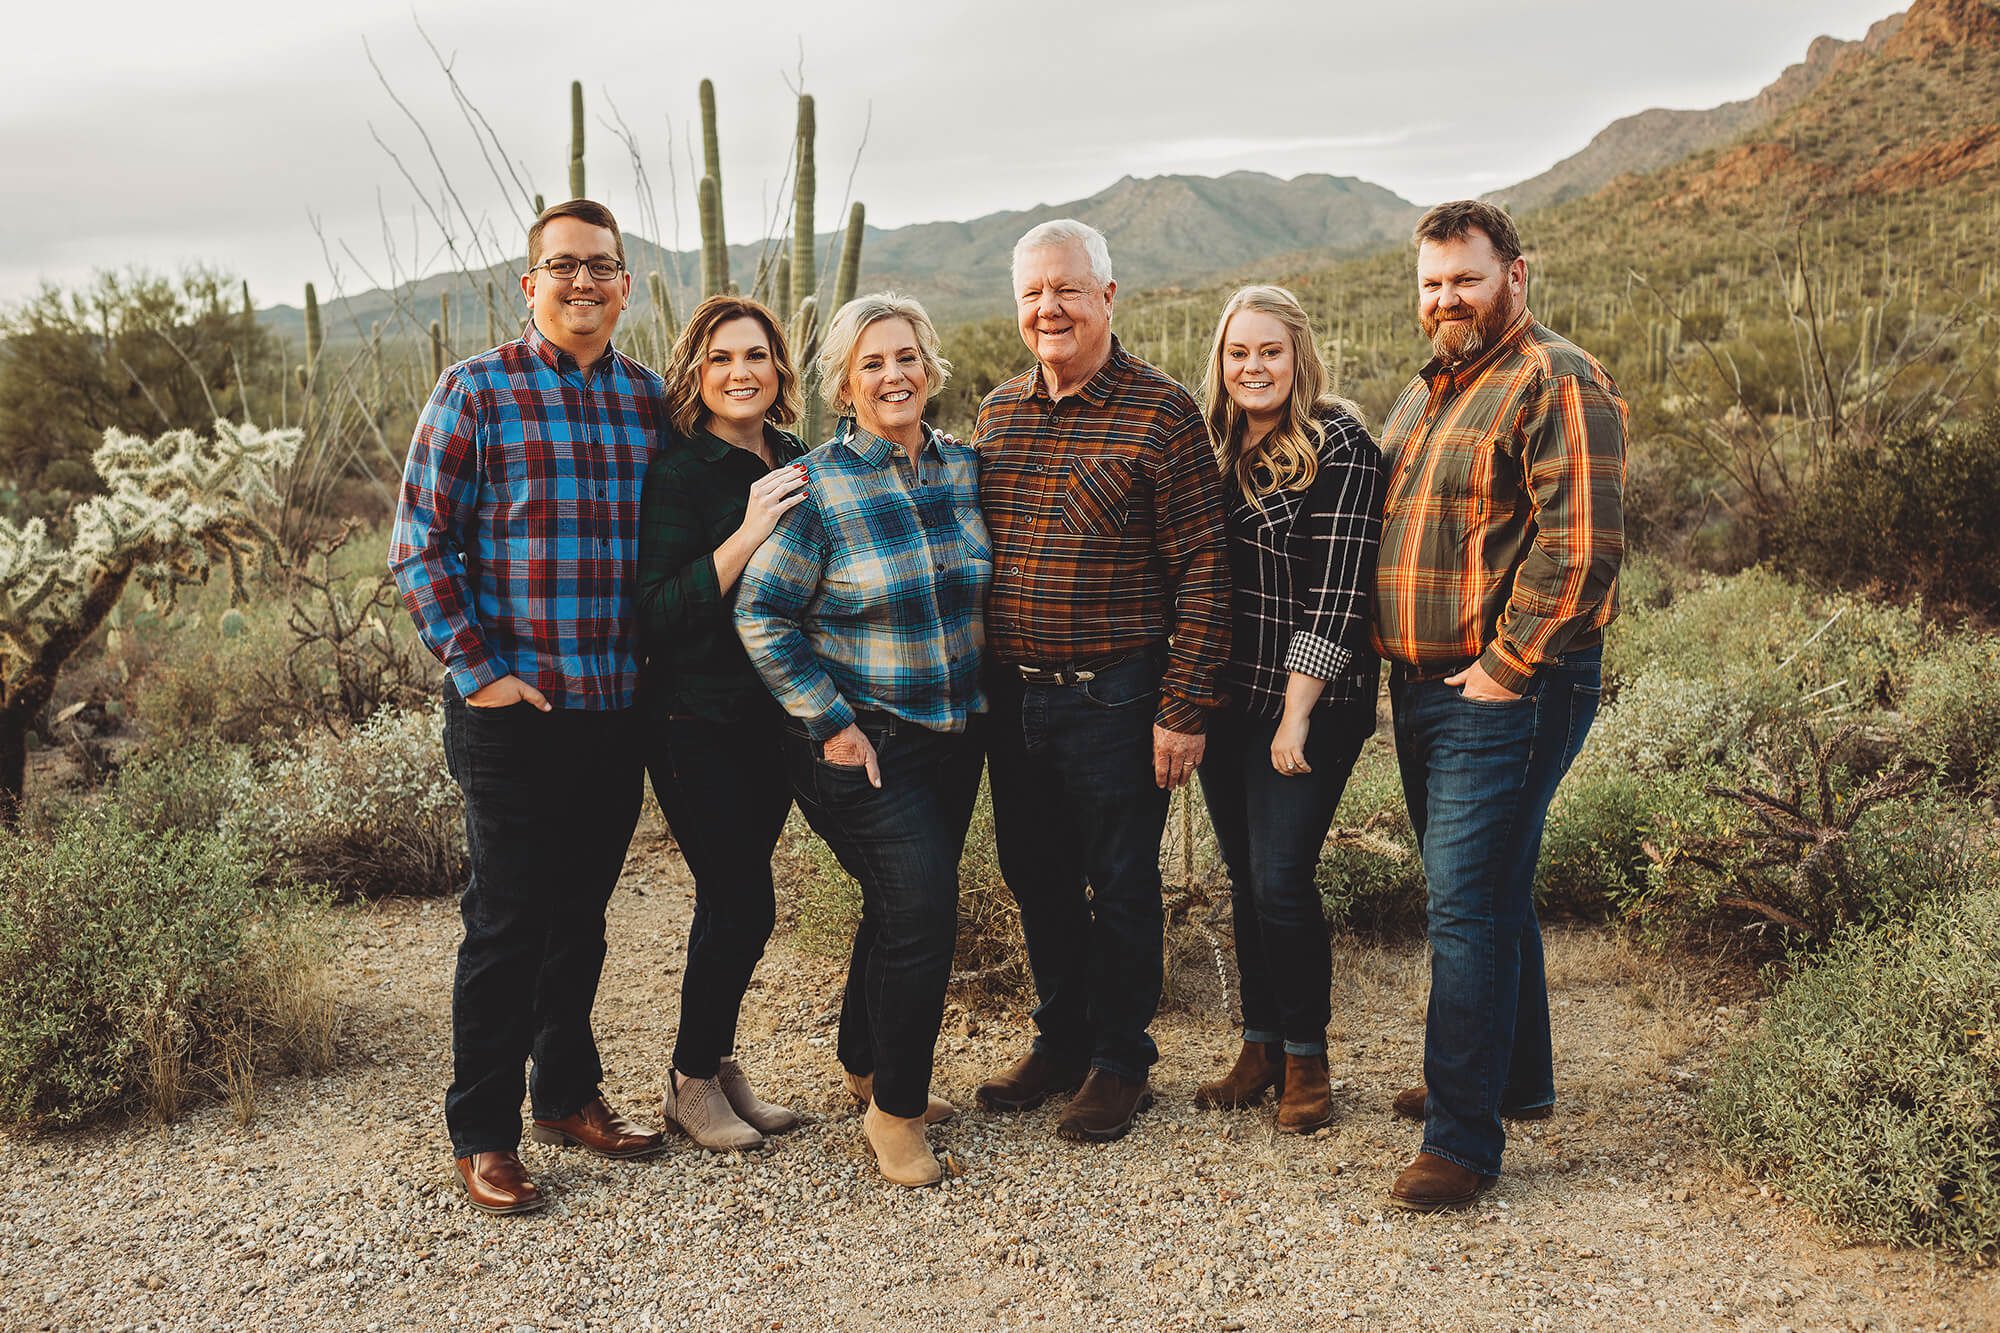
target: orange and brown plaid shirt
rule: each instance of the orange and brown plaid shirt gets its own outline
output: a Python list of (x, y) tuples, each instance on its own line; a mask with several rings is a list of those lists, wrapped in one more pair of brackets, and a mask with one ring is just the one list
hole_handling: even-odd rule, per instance
[(1124, 351), (1115, 339), (1107, 364), (1074, 394), (1052, 401), (1038, 366), (996, 387), (982, 403), (974, 436), (980, 457), (981, 504), (994, 548), (993, 579), (987, 602), (988, 651), (1002, 663), (1078, 668), (1168, 643), (1156, 722), (1171, 731), (1201, 733), (1207, 709), (1217, 705), (1216, 675), (1229, 650), (1229, 609), (1224, 486), (1198, 408), (1186, 390), (1158, 369)]
[(1399, 397), (1384, 427), (1382, 445), (1388, 480), (1375, 586), (1373, 643), (1379, 655), (1424, 677), (1449, 674), (1477, 659), (1496, 683), (1523, 691), (1540, 665), (1597, 642), (1616, 613), (1616, 577), (1624, 550), (1622, 506), (1627, 406), (1600, 363), (1522, 312), (1493, 348), (1463, 366), (1427, 365)]

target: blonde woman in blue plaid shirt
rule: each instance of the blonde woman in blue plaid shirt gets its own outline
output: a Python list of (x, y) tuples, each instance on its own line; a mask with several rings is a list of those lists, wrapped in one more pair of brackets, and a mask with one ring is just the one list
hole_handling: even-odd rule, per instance
[(818, 360), (824, 394), (841, 423), (833, 438), (805, 456), (807, 499), (786, 514), (743, 572), (734, 620), (754, 668), (789, 716), (786, 765), (801, 811), (862, 886), (863, 917), (855, 935), (837, 1048), (849, 1092), (867, 1107), (862, 1127), (885, 1178), (908, 1187), (935, 1184), (942, 1172), (924, 1137), (924, 1128), (955, 1113), (928, 1092), (956, 932), (957, 866), (978, 782), (982, 752), (972, 724), (987, 706), (980, 678), (984, 601), (992, 570), (991, 548), (978, 505), (976, 454), (928, 427), (922, 413), (949, 373), (934, 328), (920, 303), (886, 292), (850, 301), (833, 316)]

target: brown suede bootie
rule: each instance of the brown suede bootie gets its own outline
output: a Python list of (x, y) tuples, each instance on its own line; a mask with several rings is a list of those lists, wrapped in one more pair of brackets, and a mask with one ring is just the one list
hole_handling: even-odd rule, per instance
[(1273, 1088), (1283, 1090), (1286, 1073), (1282, 1043), (1244, 1041), (1232, 1068), (1220, 1079), (1199, 1085), (1193, 1098), (1198, 1108), (1235, 1109), (1254, 1105), (1261, 1101), (1265, 1090)]
[(1285, 1055), (1282, 1092), (1277, 1115), (1277, 1129), (1284, 1133), (1305, 1133), (1331, 1123), (1332, 1111), (1327, 1057), (1323, 1053), (1316, 1055)]

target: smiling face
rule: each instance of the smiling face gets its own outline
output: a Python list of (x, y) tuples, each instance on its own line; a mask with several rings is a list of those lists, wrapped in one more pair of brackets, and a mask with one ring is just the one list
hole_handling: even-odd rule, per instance
[(1520, 311), (1525, 287), (1525, 260), (1519, 257), (1503, 264), (1485, 233), (1475, 228), (1461, 238), (1443, 241), (1424, 241), (1418, 251), (1420, 327), (1431, 341), (1435, 355), (1448, 364), (1465, 361), (1494, 345)]
[[(548, 340), (586, 365), (593, 363), (609, 344), (618, 318), (629, 303), (631, 276), (627, 271), (608, 281), (592, 278), (585, 266), (571, 280), (556, 279), (540, 267), (522, 276), (521, 283), (537, 327)], [(558, 217), (549, 221), (542, 232), (539, 261), (567, 257), (583, 261), (618, 258), (617, 239), (610, 230), (572, 217)]]
[(1116, 282), (1100, 282), (1092, 276), (1088, 255), (1080, 243), (1042, 246), (1022, 254), (1014, 273), (1019, 328), (1024, 341), (1037, 360), (1067, 388), (1083, 382), (1105, 362), (1110, 352), (1112, 306)]
[(1295, 358), (1289, 331), (1277, 317), (1262, 310), (1244, 309), (1232, 315), (1225, 330), (1222, 351), (1222, 379), (1231, 400), (1252, 422), (1267, 428), (1281, 418), (1289, 403), (1295, 378)]
[(760, 424), (776, 402), (780, 385), (767, 331), (758, 319), (745, 316), (725, 321), (713, 329), (700, 372), (700, 395), (707, 415), (719, 423), (740, 428)]
[(916, 332), (908, 319), (890, 317), (877, 320), (860, 331), (850, 361), (847, 385), (858, 426), (881, 439), (907, 444), (920, 437), (920, 426), (927, 396), (927, 381)]

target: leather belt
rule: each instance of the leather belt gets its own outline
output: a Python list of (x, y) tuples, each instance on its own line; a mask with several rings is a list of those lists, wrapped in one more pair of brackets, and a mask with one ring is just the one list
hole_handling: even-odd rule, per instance
[(1010, 666), (1024, 683), (1048, 686), (1069, 686), (1089, 682), (1102, 673), (1140, 656), (1137, 651), (1095, 663), (1088, 667), (1066, 666), (1061, 667), (1027, 663), (1015, 663)]

